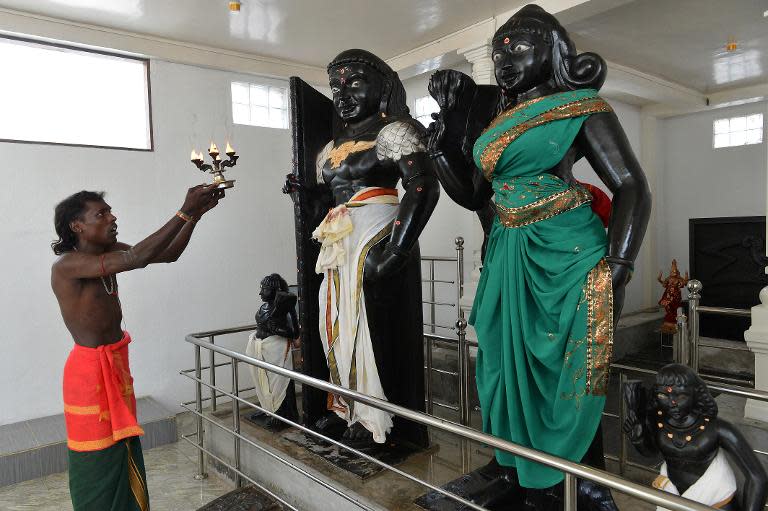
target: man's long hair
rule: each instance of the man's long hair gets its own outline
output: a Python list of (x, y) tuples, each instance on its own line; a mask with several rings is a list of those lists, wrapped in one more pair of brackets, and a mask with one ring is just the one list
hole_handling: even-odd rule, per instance
[(76, 235), (72, 230), (70, 226), (71, 222), (82, 218), (81, 216), (85, 209), (87, 202), (92, 202), (103, 201), (104, 192), (80, 191), (68, 197), (62, 201), (55, 207), (54, 220), (55, 231), (59, 239), (51, 243), (51, 247), (56, 255), (60, 255), (66, 252), (73, 251), (78, 241)]

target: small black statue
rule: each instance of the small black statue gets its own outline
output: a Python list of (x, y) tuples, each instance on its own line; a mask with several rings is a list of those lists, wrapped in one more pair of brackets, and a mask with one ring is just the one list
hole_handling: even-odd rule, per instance
[[(728, 510), (758, 511), (763, 509), (768, 493), (766, 472), (744, 437), (729, 423), (717, 418), (718, 408), (706, 385), (692, 369), (680, 364), (669, 364), (659, 371), (652, 387), (647, 390), (639, 380), (628, 381), (623, 390), (628, 412), (622, 429), (640, 453), (647, 456), (660, 453), (664, 460), (660, 474), (653, 483), (653, 487), (708, 505)], [(745, 480), (739, 496), (736, 478), (725, 452), (743, 473)]]
[[(261, 282), (260, 297), (264, 302), (259, 309), (255, 317), (257, 326), (255, 331), (250, 336), (246, 352), (250, 356), (289, 369), (293, 369), (293, 361), (291, 351), (293, 339), (297, 338), (299, 332), (296, 311), (297, 296), (289, 292), (287, 282), (277, 273), (266, 276)], [(262, 369), (250, 366), (256, 391), (261, 407), (293, 421), (298, 420), (294, 383), (291, 379)], [(267, 428), (275, 430), (284, 428), (286, 424), (275, 418), (270, 418), (267, 422)], [(261, 414), (256, 413), (254, 418)]]

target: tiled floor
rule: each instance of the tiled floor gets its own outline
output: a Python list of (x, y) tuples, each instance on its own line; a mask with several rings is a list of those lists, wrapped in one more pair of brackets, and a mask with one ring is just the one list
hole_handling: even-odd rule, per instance
[[(181, 439), (178, 443), (164, 445), (144, 452), (152, 511), (169, 511), (194, 510), (235, 488), (232, 484), (217, 477), (211, 472), (208, 479), (197, 481), (193, 477), (197, 470), (197, 451), (185, 441)], [(68, 474), (64, 472), (0, 488), (0, 509), (4, 511), (72, 511), (68, 488)]]

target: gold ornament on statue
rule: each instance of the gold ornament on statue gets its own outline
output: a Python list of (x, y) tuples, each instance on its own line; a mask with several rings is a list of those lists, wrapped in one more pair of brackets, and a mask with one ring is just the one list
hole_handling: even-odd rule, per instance
[(204, 172), (209, 172), (214, 176), (213, 183), (219, 189), (233, 188), (235, 180), (226, 180), (223, 174), (227, 168), (235, 166), (239, 157), (227, 141), (225, 153), (228, 157), (227, 161), (222, 159), (215, 143), (211, 142), (208, 152), (212, 159), (212, 164), (205, 164), (203, 154), (197, 152), (193, 149), (191, 155), (191, 162), (200, 170)]

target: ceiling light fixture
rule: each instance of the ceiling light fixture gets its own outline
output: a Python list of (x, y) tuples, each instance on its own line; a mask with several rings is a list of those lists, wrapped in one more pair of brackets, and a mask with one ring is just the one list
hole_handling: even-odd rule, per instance
[(728, 52), (733, 52), (737, 50), (738, 48), (738, 44), (735, 38), (736, 37), (730, 36), (725, 46), (725, 50)]
[(229, 1), (229, 10), (232, 12), (240, 12), (241, 8), (241, 2), (237, 0), (232, 0), (234, 1)]

